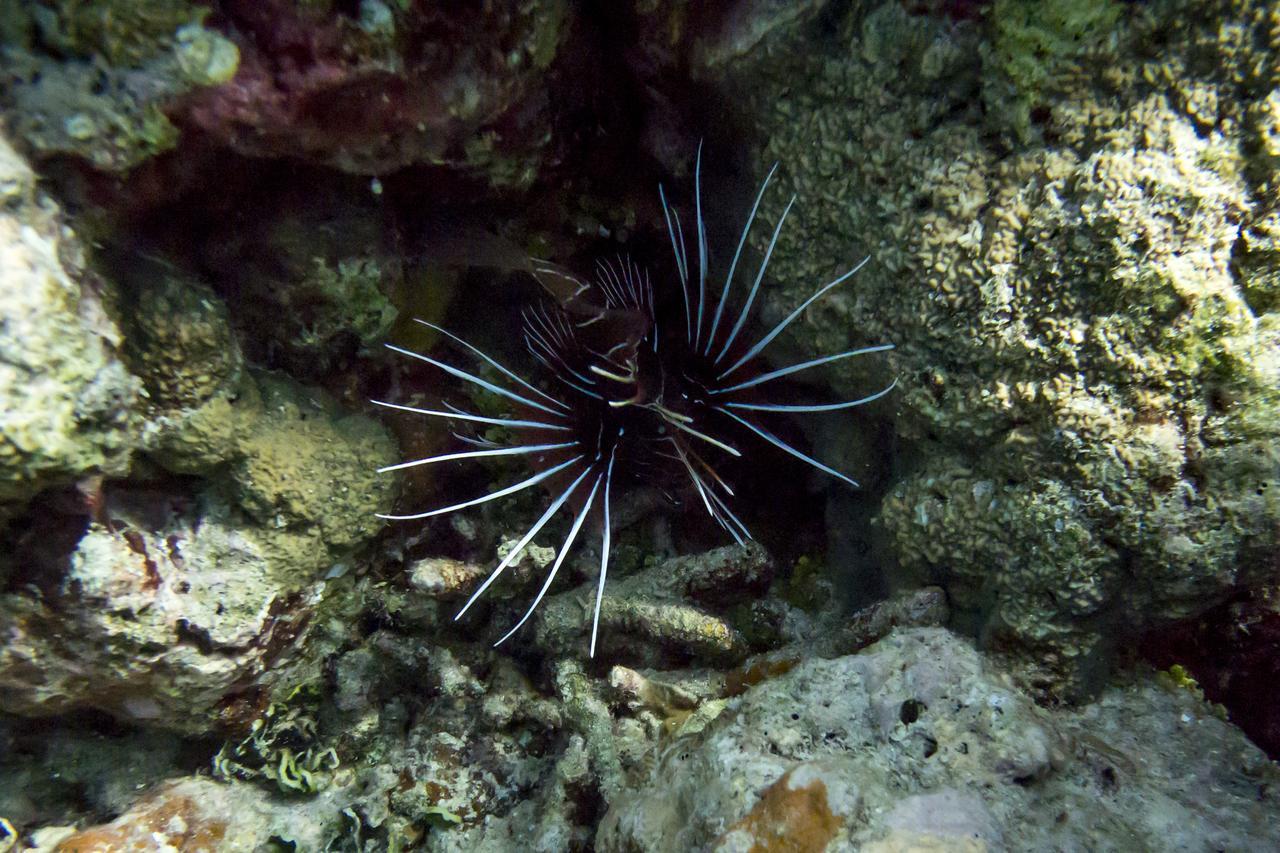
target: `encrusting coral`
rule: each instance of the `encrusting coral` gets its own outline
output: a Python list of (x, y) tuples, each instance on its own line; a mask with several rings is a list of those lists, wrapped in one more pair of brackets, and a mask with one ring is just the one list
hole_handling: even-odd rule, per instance
[(1, 99), (11, 131), (39, 158), (67, 155), (81, 157), (101, 170), (123, 172), (176, 146), (180, 132), (169, 116), (176, 104), (195, 90), (228, 82), (237, 72), (240, 54), (235, 44), (203, 24), (210, 7), (187, 0), (108, 0), (104, 2), (53, 0), (46, 3), (9, 3), (4, 8), (10, 37), (0, 47), (0, 77), (7, 85)]
[(92, 473), (122, 474), (128, 469), (141, 423), (136, 407), (141, 388), (118, 356), (123, 337), (102, 303), (108, 296), (96, 274), (89, 269), (85, 252), (55, 203), (36, 186), (36, 174), (0, 136), (0, 263), (6, 279), (0, 291), (0, 398), (5, 402), (0, 411), (0, 518), (9, 504), (20, 504), (45, 487), (70, 484)]
[[(1136, 630), (1196, 612), (1262, 575), (1280, 529), (1280, 326), (1273, 297), (1275, 157), (1268, 155), (1280, 24), (1272, 4), (1227, 0), (1209, 5), (1166, 2), (1115, 9), (1108, 3), (1075, 3), (1098, 11), (1071, 56), (1047, 57), (1035, 44), (1006, 37), (1022, 4), (995, 3), (984, 25), (913, 15), (894, 2), (846, 16), (825, 50), (790, 50), (781, 35), (723, 72), (751, 99), (740, 104), (765, 138), (761, 161), (783, 160), (798, 194), (816, 201), (796, 208), (774, 255), (778, 287), (765, 297), (777, 312), (802, 292), (827, 258), (864, 245), (874, 260), (848, 294), (809, 314), (804, 346), (826, 348), (885, 335), (899, 345), (890, 359), (903, 381), (896, 429), (908, 447), (877, 517), (887, 555), (904, 570), (891, 583), (933, 579), (949, 588), (962, 622), (1023, 662), (1041, 688), (1061, 697), (1096, 688), (1118, 629)], [(1009, 148), (1001, 118), (979, 110), (989, 77), (1034, 60), (1011, 53), (1024, 49), (1053, 64), (1027, 94), (1034, 144)], [(834, 366), (840, 388), (865, 387), (864, 363)]]

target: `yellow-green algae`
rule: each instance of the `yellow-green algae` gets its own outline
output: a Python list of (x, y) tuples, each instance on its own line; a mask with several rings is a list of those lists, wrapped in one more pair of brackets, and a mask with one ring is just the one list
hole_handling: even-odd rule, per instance
[(986, 21), (991, 33), (984, 51), (984, 66), (990, 71), (984, 78), (984, 97), (990, 114), (1006, 124), (1023, 140), (1032, 135), (1031, 111), (1041, 97), (1043, 89), (1051, 78), (1084, 56), (1088, 50), (1112, 34), (1123, 12), (1123, 4), (1117, 0), (1057, 0), (1050, 2), (1035, 0), (996, 0), (987, 11)]
[(104, 290), (88, 267), (85, 251), (53, 201), (37, 190), (35, 174), (0, 136), (0, 269), (4, 269), (5, 282), (0, 291), (0, 400), (0, 505), (24, 502), (41, 489), (97, 474), (122, 475), (128, 468), (141, 423), (136, 407), (141, 387), (117, 356), (122, 337), (104, 302)]

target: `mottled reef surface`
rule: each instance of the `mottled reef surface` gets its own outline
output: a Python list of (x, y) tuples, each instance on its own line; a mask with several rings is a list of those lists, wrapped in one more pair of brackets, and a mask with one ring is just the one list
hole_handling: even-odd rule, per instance
[[(774, 0), (460, 3), (413, 0), (0, 0), (0, 850), (388, 851), (1277, 850), (1280, 846), (1280, 611), (1280, 8), (1263, 0)], [(376, 516), (454, 503), (523, 475), (518, 463), (378, 474), (376, 469), (452, 447), (448, 428), (370, 406), (370, 398), (502, 410), (441, 373), (393, 359), (382, 342), (461, 357), (414, 317), (442, 324), (518, 365), (520, 311), (539, 296), (533, 281), (495, 269), (492, 237), (586, 273), (598, 258), (626, 253), (669, 288), (674, 272), (657, 183), (691, 220), (694, 153), (700, 147), (713, 274), (723, 274), (761, 177), (780, 162), (743, 262), (753, 273), (793, 193), (758, 299), (762, 331), (866, 255), (869, 264), (777, 339), (778, 364), (890, 341), (893, 352), (815, 370), (803, 399), (859, 397), (896, 376), (896, 391), (873, 405), (787, 427), (810, 451), (863, 484), (853, 492), (761, 446), (737, 473), (742, 514), (760, 542), (728, 545), (695, 496), (636, 491), (620, 499), (596, 656), (586, 654), (600, 545), (588, 534), (528, 626), (494, 650), (540, 586), (572, 519), (555, 522), (460, 622), (452, 617), (547, 504), (537, 489), (424, 523), (387, 523)]]

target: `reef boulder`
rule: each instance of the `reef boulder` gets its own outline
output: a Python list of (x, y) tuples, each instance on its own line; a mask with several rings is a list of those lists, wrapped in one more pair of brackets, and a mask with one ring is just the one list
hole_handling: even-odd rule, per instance
[(1041, 710), (966, 642), (939, 628), (897, 632), (857, 655), (828, 660), (812, 659), (744, 694), (698, 734), (679, 740), (663, 752), (648, 784), (616, 798), (595, 839), (599, 850), (758, 849), (785, 840), (800, 849), (963, 850), (1113, 848), (1256, 849), (1280, 843), (1273, 820), (1275, 769), (1261, 752), (1192, 694), (1146, 682), (1106, 691), (1097, 702), (1078, 711)]
[(113, 297), (108, 284), (89, 269), (83, 248), (63, 219), (59, 207), (36, 187), (36, 176), (21, 157), (0, 136), (0, 266), (6, 278), (0, 292), (0, 442), (0, 518), (8, 505), (23, 503), (42, 488), (70, 484), (87, 477), (123, 474), (128, 468), (142, 421), (137, 407), (142, 386), (119, 357), (122, 334), (105, 307)]
[(133, 720), (198, 734), (226, 721), (230, 704), (247, 697), (250, 705), (295, 675), (281, 661), (299, 649), (317, 607), (326, 600), (327, 578), (344, 574), (355, 551), (379, 530), (376, 510), (389, 508), (397, 482), (375, 472), (396, 456), (391, 436), (371, 418), (346, 411), (327, 395), (281, 377), (246, 370), (219, 298), (195, 281), (159, 267), (128, 282), (128, 358), (148, 392), (146, 419), (133, 440), (147, 456), (126, 481), (98, 481), (89, 500), (70, 504), (55, 492), (42, 498), (16, 521), (11, 573), (0, 601), (0, 709), (40, 717), (90, 706)]

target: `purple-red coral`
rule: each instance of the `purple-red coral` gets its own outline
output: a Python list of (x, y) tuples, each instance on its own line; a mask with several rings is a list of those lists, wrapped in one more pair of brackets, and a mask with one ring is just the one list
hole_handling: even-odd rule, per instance
[(180, 118), (242, 154), (253, 156), (288, 156), (360, 174), (380, 174), (416, 163), (461, 165), (486, 174), (496, 183), (519, 183), (537, 163), (550, 130), (550, 107), (543, 80), (572, 20), (562, 2), (537, 3), (524, 13), (502, 4), (472, 3), (441, 5), (419, 1), (401, 14), (384, 5), (381, 20), (361, 20), (338, 11), (307, 12), (284, 0), (223, 0), (215, 24), (238, 44), (241, 64), (233, 80), (195, 95), (184, 107)]

